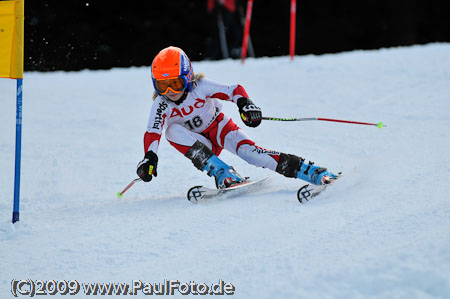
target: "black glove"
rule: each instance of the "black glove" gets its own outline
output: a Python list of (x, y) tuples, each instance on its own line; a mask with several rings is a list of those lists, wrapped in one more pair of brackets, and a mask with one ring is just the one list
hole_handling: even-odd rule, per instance
[(148, 151), (145, 155), (144, 159), (137, 165), (137, 174), (144, 182), (148, 182), (152, 180), (152, 175), (157, 176), (157, 170), (158, 156), (152, 151)]
[(239, 111), (241, 118), (245, 124), (246, 125), (250, 127), (256, 127), (261, 123), (262, 119), (262, 113), (260, 108), (254, 105), (252, 101), (250, 99), (243, 97), (242, 97), (237, 100), (237, 106), (238, 104)]

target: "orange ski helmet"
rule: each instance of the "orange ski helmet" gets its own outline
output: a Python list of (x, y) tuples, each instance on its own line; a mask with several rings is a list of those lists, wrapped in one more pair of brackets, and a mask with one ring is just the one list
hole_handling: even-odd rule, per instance
[(183, 50), (177, 47), (171, 46), (160, 51), (155, 57), (151, 66), (152, 79), (155, 90), (160, 95), (164, 95), (170, 90), (175, 93), (179, 93), (185, 90), (191, 91), (192, 89), (191, 81), (193, 77), (193, 69), (190, 60)]

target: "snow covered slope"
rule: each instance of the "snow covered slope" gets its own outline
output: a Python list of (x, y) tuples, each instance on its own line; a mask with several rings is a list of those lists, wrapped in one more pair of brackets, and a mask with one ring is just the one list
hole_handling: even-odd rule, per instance
[[(24, 84), (22, 180), (20, 222), (12, 226), (15, 115), (15, 80), (0, 79), (0, 298), (9, 298), (12, 279), (75, 280), (82, 282), (161, 282), (165, 279), (212, 284), (221, 280), (235, 285), (235, 298), (450, 298), (450, 44), (431, 45), (317, 56), (299, 56), (292, 63), (287, 57), (250, 59), (242, 66), (238, 61), (194, 62), (194, 71), (206, 73), (207, 78), (227, 83), (241, 83), (266, 117), (325, 117), (371, 122), (383, 121), (388, 127), (382, 128), (314, 121), (298, 123), (264, 122), (257, 128), (246, 128), (240, 120), (235, 105), (224, 102), (224, 109), (260, 146), (302, 156), (334, 171), (344, 171), (344, 178), (312, 201), (302, 205), (297, 202), (295, 193), (301, 182), (249, 165), (231, 154), (223, 153), (222, 157), (244, 175), (256, 178), (271, 174), (271, 183), (262, 193), (192, 205), (186, 199), (186, 191), (194, 185), (214, 186), (213, 180), (198, 170), (164, 140), (159, 151), (158, 177), (150, 183), (137, 183), (118, 201), (114, 195), (135, 178), (135, 166), (143, 157), (142, 139), (151, 105), (152, 85), (148, 68), (115, 69), (108, 71), (25, 73)], [(81, 290), (74, 298), (85, 297)]]

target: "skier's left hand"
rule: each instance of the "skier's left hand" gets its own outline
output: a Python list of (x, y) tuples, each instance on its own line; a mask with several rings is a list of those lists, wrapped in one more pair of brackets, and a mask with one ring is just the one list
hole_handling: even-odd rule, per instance
[(261, 123), (262, 119), (262, 113), (260, 108), (255, 105), (254, 104), (250, 99), (243, 97), (242, 97), (237, 100), (237, 104), (239, 109), (239, 111), (241, 118), (245, 124), (246, 125), (250, 127), (256, 127)]

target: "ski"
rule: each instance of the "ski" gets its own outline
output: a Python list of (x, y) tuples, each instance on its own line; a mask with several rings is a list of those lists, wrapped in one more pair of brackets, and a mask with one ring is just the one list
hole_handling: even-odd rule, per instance
[(306, 184), (299, 189), (297, 193), (298, 202), (303, 203), (304, 201), (308, 201), (313, 198), (317, 196), (322, 192), (329, 186), (331, 185), (342, 176), (342, 172), (339, 172), (336, 178), (332, 180), (329, 184), (321, 185)]
[(223, 196), (232, 197), (244, 194), (252, 193), (258, 191), (260, 186), (264, 185), (269, 176), (267, 176), (260, 179), (253, 181), (247, 180), (242, 183), (228, 188), (220, 189), (213, 189), (202, 186), (195, 186), (189, 189), (187, 195), (187, 199), (192, 203), (197, 203), (206, 201), (209, 199)]

